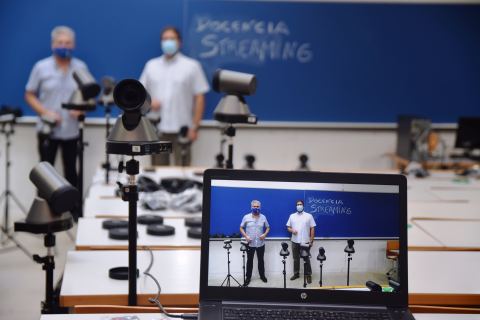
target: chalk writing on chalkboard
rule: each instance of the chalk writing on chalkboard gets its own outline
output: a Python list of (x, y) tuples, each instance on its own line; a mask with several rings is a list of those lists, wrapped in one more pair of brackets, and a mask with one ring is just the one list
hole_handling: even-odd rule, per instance
[(322, 198), (312, 197), (308, 197), (307, 202), (307, 206), (310, 211), (314, 216), (321, 215), (327, 215), (331, 216), (336, 215), (352, 215), (352, 208), (346, 205), (343, 200), (339, 199)]
[(300, 63), (308, 63), (312, 61), (314, 56), (311, 43), (296, 40), (294, 35), (286, 22), (281, 20), (275, 21), (257, 20), (253, 19), (239, 20), (223, 20), (213, 19), (203, 16), (195, 16), (193, 29), (195, 34), (200, 35), (200, 49), (198, 57), (202, 59), (207, 59), (216, 57), (242, 59), (250, 62), (263, 63), (267, 61), (296, 61)]

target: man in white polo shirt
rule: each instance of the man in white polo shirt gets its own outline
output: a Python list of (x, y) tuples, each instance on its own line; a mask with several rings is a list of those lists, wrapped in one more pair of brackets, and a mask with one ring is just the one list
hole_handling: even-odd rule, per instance
[[(190, 144), (179, 144), (179, 134), (183, 129), (186, 133), (187, 141), (192, 142), (197, 139), (199, 126), (204, 113), (205, 101), (204, 94), (210, 89), (207, 80), (199, 62), (180, 53), (181, 41), (181, 35), (177, 28), (169, 26), (163, 29), (161, 33), (161, 47), (163, 52), (162, 56), (149, 60), (146, 64), (140, 78), (140, 82), (144, 85), (152, 98), (151, 107), (152, 112), (158, 113), (161, 119), (158, 128), (162, 139), (173, 142), (173, 154), (176, 165), (189, 165), (191, 161)], [(160, 154), (152, 156), (152, 165), (170, 165), (170, 154)], [(185, 149), (185, 160), (182, 164), (182, 149)]]
[[(298, 279), (300, 275), (300, 244), (307, 245), (311, 248), (313, 244), (315, 233), (315, 228), (316, 224), (312, 215), (304, 211), (304, 203), (301, 199), (296, 202), (296, 212), (291, 214), (286, 224), (288, 231), (292, 234), (291, 238), (292, 244), (292, 251), (294, 262), (294, 273), (290, 280)], [(306, 258), (305, 268), (304, 272), (307, 278), (308, 283), (312, 283), (311, 276), (312, 272), (311, 268), (310, 259)]]

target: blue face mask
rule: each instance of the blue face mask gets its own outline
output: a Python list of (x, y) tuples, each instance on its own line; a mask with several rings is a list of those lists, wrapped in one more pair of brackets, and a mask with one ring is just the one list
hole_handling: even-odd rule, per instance
[(58, 47), (52, 49), (53, 54), (58, 57), (64, 59), (68, 59), (72, 57), (73, 55), (73, 50), (72, 48)]
[(178, 44), (176, 40), (168, 39), (166, 40), (162, 40), (161, 43), (161, 47), (164, 54), (169, 55), (174, 55), (178, 50)]
[(260, 214), (260, 208), (252, 208), (252, 213), (256, 215)]

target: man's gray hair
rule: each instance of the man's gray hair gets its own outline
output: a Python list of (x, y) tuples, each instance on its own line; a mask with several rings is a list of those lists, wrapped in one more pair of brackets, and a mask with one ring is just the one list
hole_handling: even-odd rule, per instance
[(251, 206), (255, 205), (253, 204), (259, 204), (257, 205), (261, 206), (261, 202), (258, 200), (252, 200), (251, 202)]
[(52, 43), (60, 34), (65, 34), (71, 37), (74, 42), (75, 40), (75, 32), (70, 27), (66, 26), (56, 26), (51, 32), (51, 39)]

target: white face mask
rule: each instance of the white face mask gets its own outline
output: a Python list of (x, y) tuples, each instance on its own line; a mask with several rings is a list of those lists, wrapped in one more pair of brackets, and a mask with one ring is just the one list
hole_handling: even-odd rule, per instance
[(304, 206), (302, 205), (298, 205), (296, 206), (297, 212), (301, 213), (299, 212), (303, 212)]

